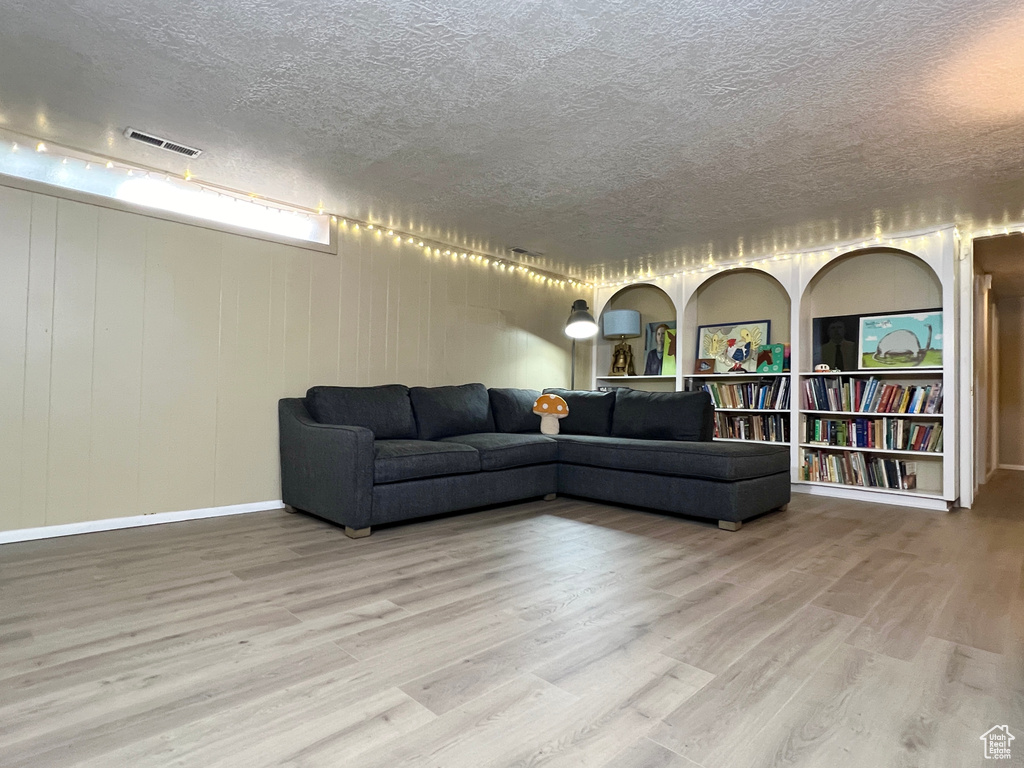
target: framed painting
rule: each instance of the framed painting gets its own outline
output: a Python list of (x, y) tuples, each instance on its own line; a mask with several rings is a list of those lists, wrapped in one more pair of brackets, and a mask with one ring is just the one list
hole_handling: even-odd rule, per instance
[(864, 370), (894, 368), (941, 368), (943, 364), (943, 315), (942, 310), (935, 309), (912, 312), (862, 316), (860, 320), (859, 369)]
[(815, 317), (812, 322), (812, 367), (824, 364), (829, 365), (832, 370), (845, 371), (858, 369), (859, 350), (858, 343), (859, 339), (860, 315)]
[[(664, 358), (666, 347), (675, 338), (676, 320), (655, 322), (646, 323), (645, 364), (643, 375), (663, 375), (664, 371)], [(672, 353), (674, 358), (676, 345), (672, 344)], [(671, 372), (675, 373), (674, 364)]]
[(730, 373), (755, 372), (757, 367), (757, 359), (759, 348), (770, 343), (770, 320), (764, 320), (698, 326), (697, 351), (698, 358), (713, 358), (715, 362), (715, 373)]

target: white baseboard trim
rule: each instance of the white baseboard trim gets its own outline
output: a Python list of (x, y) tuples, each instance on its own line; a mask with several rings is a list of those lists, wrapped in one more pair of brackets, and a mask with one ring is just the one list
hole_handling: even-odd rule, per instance
[(135, 527), (139, 527), (199, 519), (242, 514), (279, 509), (285, 506), (281, 500), (266, 501), (207, 508), (133, 516), (0, 532), (0, 544), (19, 542)]
[(844, 487), (832, 487), (794, 483), (792, 487), (792, 491), (806, 494), (862, 501), (877, 504), (911, 507), (923, 510), (949, 512), (952, 503), (941, 499), (922, 498), (913, 494), (888, 493), (872, 490)]
[(1024, 465), (999, 464), (998, 465), (998, 469), (1012, 470), (1017, 471), (1024, 471)]

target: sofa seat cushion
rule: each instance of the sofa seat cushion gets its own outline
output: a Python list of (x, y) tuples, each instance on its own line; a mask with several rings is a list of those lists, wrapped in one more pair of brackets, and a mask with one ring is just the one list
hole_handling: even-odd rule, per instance
[(382, 484), (447, 475), (477, 472), (481, 470), (480, 455), (475, 449), (467, 445), (448, 442), (437, 442), (418, 440), (376, 440), (374, 444), (374, 484)]
[(553, 438), (558, 442), (560, 462), (566, 463), (680, 477), (692, 477), (723, 481), (733, 481), (767, 476), (789, 471), (789, 448), (758, 443), (741, 443), (648, 440), (578, 435), (558, 435)]
[(492, 471), (544, 463), (552, 463), (558, 461), (558, 443), (551, 438), (539, 434), (478, 433), (444, 438), (441, 442), (467, 445), (479, 452), (482, 471)]

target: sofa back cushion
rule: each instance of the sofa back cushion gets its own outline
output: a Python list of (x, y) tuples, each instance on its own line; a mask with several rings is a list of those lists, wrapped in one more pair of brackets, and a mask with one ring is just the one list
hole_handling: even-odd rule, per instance
[(584, 435), (607, 436), (611, 433), (613, 412), (615, 407), (615, 392), (608, 392), (569, 390), (558, 388), (547, 388), (544, 392), (560, 396), (567, 402), (569, 415), (559, 421), (559, 433)]
[(483, 384), (476, 383), (457, 386), (427, 387), (414, 387), (409, 390), (420, 440), (436, 440), (451, 436), (495, 431), (487, 389)]
[(663, 440), (696, 441), (707, 441), (713, 439), (714, 429), (714, 408), (708, 392), (651, 392), (617, 389), (611, 434), (615, 437)]
[(540, 390), (508, 388), (492, 388), (488, 390), (492, 413), (497, 431), (505, 433), (540, 433), (540, 416), (532, 412), (533, 406), (536, 400), (541, 394)]
[(376, 439), (416, 439), (416, 427), (408, 388), (403, 385), (386, 385), (369, 387), (314, 386), (306, 392), (305, 405), (310, 414), (317, 422), (336, 425), (360, 426), (370, 429)]

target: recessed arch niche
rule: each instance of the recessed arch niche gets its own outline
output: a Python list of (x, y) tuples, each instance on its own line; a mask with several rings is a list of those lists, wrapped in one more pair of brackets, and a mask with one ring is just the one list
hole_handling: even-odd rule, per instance
[(939, 308), (943, 305), (941, 280), (929, 264), (913, 253), (893, 248), (872, 248), (852, 251), (832, 259), (817, 271), (804, 290), (800, 305), (801, 342), (797, 366), (799, 371), (810, 371), (813, 367), (813, 319), (821, 317), (899, 312)]
[(689, 297), (683, 315), (683, 330), (680, 335), (680, 352), (679, 363), (684, 373), (691, 373), (698, 355), (697, 342), (697, 327), (703, 325), (721, 324), (763, 320), (770, 320), (770, 342), (788, 344), (791, 340), (791, 299), (786, 287), (773, 275), (757, 269), (733, 269), (709, 277)]
[[(630, 309), (639, 311), (641, 316), (641, 337), (627, 340), (633, 348), (635, 365), (638, 376), (643, 374), (645, 355), (645, 331), (648, 323), (675, 321), (677, 317), (676, 305), (668, 294), (657, 285), (641, 283), (627, 286), (616, 292), (603, 307), (599, 321), (602, 330), (599, 334), (596, 346), (597, 377), (606, 377), (611, 365), (612, 350), (619, 340), (603, 338), (603, 317), (605, 312), (612, 310)], [(676, 388), (673, 380), (664, 381), (644, 382), (643, 389), (672, 391)]]

